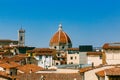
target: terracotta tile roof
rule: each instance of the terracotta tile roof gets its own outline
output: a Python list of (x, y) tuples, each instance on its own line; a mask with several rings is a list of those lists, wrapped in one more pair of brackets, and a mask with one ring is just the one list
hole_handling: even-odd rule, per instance
[(32, 50), (36, 52), (39, 51), (54, 51), (56, 49), (44, 48), (36, 48)]
[(86, 68), (81, 68), (80, 71), (80, 73), (84, 73), (84, 72), (94, 69), (91, 67), (84, 67)]
[(15, 56), (14, 56), (10, 58), (6, 57), (2, 57), (4, 58), (0, 60), (0, 63), (7, 62), (14, 62), (12, 61), (17, 62), (21, 62), (19, 61), (23, 60), (28, 57), (27, 54), (20, 54)]
[(45, 79), (46, 80), (82, 80), (81, 75), (78, 73), (66, 73), (68, 74), (64, 73), (34, 73), (30, 74), (22, 74), (17, 76), (16, 79), (17, 80), (31, 80), (29, 79), (34, 80), (42, 80), (42, 78), (45, 78), (43, 80)]
[(17, 63), (12, 61), (13, 62), (10, 62), (8, 63), (14, 67), (19, 67), (21, 65)]
[(0, 52), (0, 56), (1, 55), (5, 54), (5, 52)]
[(103, 70), (95, 73), (97, 74), (95, 75), (102, 77), (106, 76), (105, 75), (105, 71)]
[(55, 49), (43, 48), (36, 48), (32, 50), (27, 51), (30, 53), (35, 53), (37, 55), (54, 55), (56, 50)]
[(102, 52), (87, 52), (87, 55), (102, 55)]
[(8, 79), (13, 78), (4, 71), (0, 71), (0, 76), (4, 77), (4, 78)]
[(18, 67), (19, 70), (25, 73), (30, 73), (30, 71), (34, 73), (35, 72), (42, 70), (43, 70), (43, 68), (38, 66), (34, 64), (28, 64)]
[(22, 49), (20, 48), (24, 49), (28, 48), (29, 49), (34, 49), (36, 47), (32, 47), (24, 46), (14, 46), (15, 48)]
[(28, 55), (26, 54), (19, 54), (16, 56), (21, 57), (28, 57)]
[(3, 49), (13, 49), (13, 47), (8, 46), (4, 46)]
[[(119, 44), (120, 44), (120, 43), (106, 43), (103, 45), (103, 49), (120, 49), (120, 45), (116, 45)], [(112, 44), (114, 45), (111, 45)]]
[(114, 67), (116, 68), (106, 69), (105, 72), (108, 77), (109, 76), (120, 76), (120, 67)]
[(53, 36), (50, 41), (49, 45), (50, 45), (57, 44), (55, 45), (63, 44), (72, 43), (68, 35), (62, 30), (58, 30)]
[(6, 51), (7, 52), (0, 52), (0, 55), (4, 55), (2, 56), (8, 55), (12, 55), (14, 53), (10, 52)]
[(0, 59), (0, 64), (5, 63), (11, 60), (9, 59), (11, 58), (5, 57), (2, 58), (4, 59)]
[(79, 48), (68, 48), (67, 50), (75, 51), (79, 51)]
[(24, 59), (26, 58), (24, 57), (14, 56), (10, 58), (10, 61), (19, 62)]
[(0, 64), (0, 67), (7, 69), (14, 68), (19, 67), (17, 66), (21, 66), (20, 65), (14, 62), (10, 62), (6, 63)]

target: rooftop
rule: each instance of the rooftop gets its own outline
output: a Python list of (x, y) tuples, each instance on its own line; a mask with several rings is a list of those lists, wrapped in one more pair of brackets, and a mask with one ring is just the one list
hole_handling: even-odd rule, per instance
[(79, 73), (66, 73), (68, 74), (64, 73), (34, 73), (30, 74), (24, 74), (18, 75), (16, 80), (41, 80), (39, 79), (43, 80), (41, 79), (45, 80), (43, 79), (48, 80), (69, 80), (67, 79), (72, 80), (81, 80), (81, 77)]
[(72, 43), (69, 36), (62, 30), (62, 25), (60, 23), (58, 31), (54, 34), (50, 41), (50, 45), (56, 45), (63, 44)]
[(38, 71), (43, 70), (43, 68), (38, 66), (34, 64), (28, 64), (18, 67), (18, 71), (19, 70), (25, 73), (33, 73)]
[(102, 55), (102, 52), (87, 52), (87, 55)]
[(103, 45), (103, 49), (120, 49), (120, 43), (106, 43)]

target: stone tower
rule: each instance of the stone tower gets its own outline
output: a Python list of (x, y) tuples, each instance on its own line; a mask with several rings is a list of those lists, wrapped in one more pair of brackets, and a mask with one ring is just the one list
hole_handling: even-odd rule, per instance
[(25, 30), (21, 28), (18, 32), (18, 45), (21, 46), (25, 46)]

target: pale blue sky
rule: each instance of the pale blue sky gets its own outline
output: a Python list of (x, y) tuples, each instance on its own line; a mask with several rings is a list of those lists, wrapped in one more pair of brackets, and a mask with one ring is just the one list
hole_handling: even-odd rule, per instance
[(104, 43), (109, 42), (120, 42), (120, 0), (0, 0), (0, 39), (10, 39), (17, 40), (17, 32), (19, 28), (20, 30), (21, 25), (26, 31), (26, 45), (30, 46), (41, 47), (49, 47), (49, 43), (50, 39), (53, 35), (58, 29), (59, 22), (60, 23), (62, 23), (63, 27), (63, 29), (70, 37), (72, 41), (73, 45), (73, 47), (78, 47), (79, 45), (88, 44), (92, 45), (96, 47), (102, 46)]

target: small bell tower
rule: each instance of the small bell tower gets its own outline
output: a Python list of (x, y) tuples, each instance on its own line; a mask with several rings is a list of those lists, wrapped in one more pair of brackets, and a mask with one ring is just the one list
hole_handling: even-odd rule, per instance
[(25, 46), (25, 30), (21, 28), (18, 32), (18, 45), (21, 46)]

